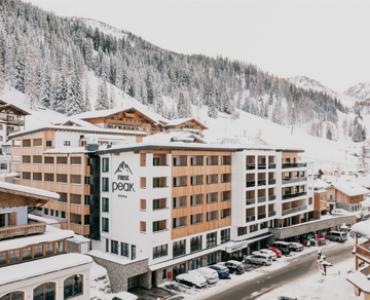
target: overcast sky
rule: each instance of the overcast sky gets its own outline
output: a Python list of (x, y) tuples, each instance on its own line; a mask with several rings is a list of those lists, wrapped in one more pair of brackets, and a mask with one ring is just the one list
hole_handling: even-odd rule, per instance
[(132, 32), (161, 47), (183, 53), (200, 53), (213, 56), (220, 55), (256, 64), (265, 70), (281, 76), (305, 75), (317, 79), (332, 88), (341, 91), (361, 81), (370, 81), (370, 39), (369, 35), (370, 23), (370, 1), (366, 0), (28, 0), (36, 5), (64, 16), (79, 16), (93, 18)]

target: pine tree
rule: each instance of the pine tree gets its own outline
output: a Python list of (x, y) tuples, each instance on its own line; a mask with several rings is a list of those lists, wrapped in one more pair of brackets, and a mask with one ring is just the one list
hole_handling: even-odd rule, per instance
[(61, 113), (66, 113), (66, 102), (68, 90), (68, 85), (66, 79), (66, 77), (63, 70), (62, 70), (58, 76), (56, 90), (55, 95), (55, 99), (53, 102), (53, 107), (52, 105), (53, 110), (54, 110)]
[(183, 93), (184, 92), (180, 92), (177, 107), (178, 117), (180, 118), (189, 117), (191, 114), (191, 109), (189, 100), (186, 99)]
[(210, 102), (208, 105), (208, 116), (212, 118), (217, 118), (218, 116), (218, 111), (216, 107), (216, 104), (214, 102)]
[(40, 88), (39, 98), (38, 102), (43, 106), (47, 108), (51, 108), (51, 75), (51, 71), (48, 66), (44, 64), (41, 71)]
[(103, 81), (99, 84), (98, 88), (98, 92), (95, 106), (95, 110), (98, 110), (109, 109), (109, 103), (107, 91), (107, 87), (105, 82)]

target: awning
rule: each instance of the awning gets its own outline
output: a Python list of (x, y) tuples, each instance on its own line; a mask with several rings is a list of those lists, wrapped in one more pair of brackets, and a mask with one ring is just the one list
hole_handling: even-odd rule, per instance
[(249, 239), (241, 241), (231, 241), (226, 244), (225, 245), (224, 251), (228, 253), (231, 253), (239, 251), (245, 248), (249, 245), (257, 241), (259, 241), (270, 237), (274, 235), (270, 234), (264, 234), (266, 235), (261, 235), (254, 238)]

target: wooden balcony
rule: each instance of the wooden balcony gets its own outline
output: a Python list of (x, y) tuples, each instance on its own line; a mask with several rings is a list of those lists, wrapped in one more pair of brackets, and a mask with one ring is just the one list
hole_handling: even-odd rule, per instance
[(33, 223), (35, 224), (30, 224), (18, 226), (12, 226), (4, 227), (0, 228), (0, 240), (17, 237), (22, 236), (26, 236), (36, 234), (44, 233), (46, 228), (46, 224), (40, 223)]
[(360, 259), (370, 264), (370, 240), (361, 244), (356, 245), (356, 256)]

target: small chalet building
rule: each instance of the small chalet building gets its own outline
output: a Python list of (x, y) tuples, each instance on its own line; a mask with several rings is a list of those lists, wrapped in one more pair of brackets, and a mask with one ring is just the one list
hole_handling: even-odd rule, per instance
[(59, 198), (59, 194), (38, 189), (4, 182), (0, 182), (0, 300), (16, 300), (37, 299), (60, 300), (69, 298), (78, 299), (89, 299), (89, 275), (92, 259), (87, 256), (75, 253), (67, 254), (67, 240), (75, 234), (71, 231), (62, 230), (36, 222), (28, 220), (28, 208), (43, 205), (50, 200)]
[(320, 215), (324, 215), (332, 211), (335, 205), (335, 190), (333, 186), (320, 179), (316, 179), (313, 184), (314, 196), (314, 210), (315, 218), (319, 218)]
[(350, 181), (337, 181), (332, 184), (335, 190), (335, 194), (336, 206), (338, 208), (344, 209), (351, 212), (355, 212), (360, 211), (362, 207), (362, 203), (365, 199), (368, 194), (369, 194), (369, 190), (354, 182)]

